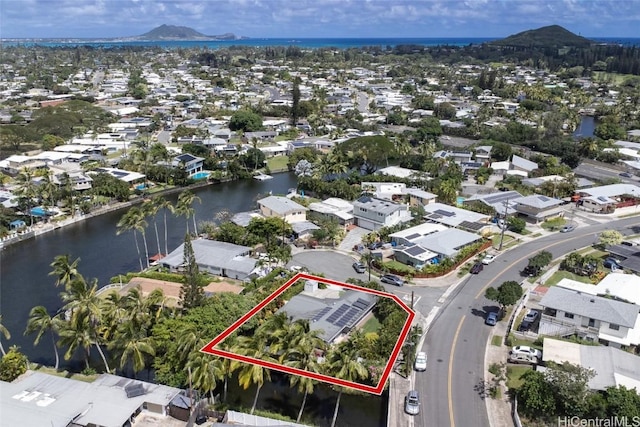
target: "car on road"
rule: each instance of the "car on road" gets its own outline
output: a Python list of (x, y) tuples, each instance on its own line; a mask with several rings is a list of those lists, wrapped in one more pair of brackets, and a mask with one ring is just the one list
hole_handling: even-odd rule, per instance
[(576, 229), (576, 226), (574, 225), (564, 225), (560, 230), (561, 233), (565, 233), (570, 232)]
[(524, 354), (533, 356), (539, 359), (541, 359), (542, 355), (541, 351), (537, 349), (528, 346), (520, 345), (519, 346), (515, 346), (511, 349), (510, 353), (517, 354)]
[(358, 273), (365, 273), (366, 269), (366, 266), (361, 262), (354, 262), (352, 265), (353, 269)]
[(538, 310), (530, 309), (526, 314), (524, 318), (524, 321), (527, 321), (532, 323), (536, 321), (538, 318), (540, 314), (540, 313)]
[(427, 366), (427, 356), (426, 352), (418, 352), (414, 363), (414, 369), (417, 371), (425, 371)]
[(496, 258), (496, 257), (497, 256), (488, 254), (481, 260), (482, 264), (487, 265), (493, 262)]
[(623, 172), (619, 174), (619, 176), (627, 178), (633, 178), (633, 175), (631, 173), (625, 172)]
[(419, 412), (420, 404), (418, 391), (414, 390), (410, 390), (405, 399), (405, 413), (412, 415), (417, 415)]
[(381, 282), (394, 285), (400, 287), (404, 285), (404, 280), (398, 276), (391, 274), (385, 274), (380, 278)]
[(493, 311), (488, 313), (486, 318), (485, 320), (485, 324), (492, 326), (494, 326), (497, 324), (498, 318), (498, 313)]
[(470, 272), (472, 274), (479, 274), (483, 269), (484, 268), (482, 263), (476, 263), (471, 267)]

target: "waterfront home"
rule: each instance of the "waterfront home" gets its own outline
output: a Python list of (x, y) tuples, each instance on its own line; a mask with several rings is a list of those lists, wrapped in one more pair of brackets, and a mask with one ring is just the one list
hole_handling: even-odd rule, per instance
[(309, 204), (309, 208), (310, 216), (336, 221), (341, 225), (345, 227), (354, 223), (353, 209), (353, 205), (351, 202), (338, 198), (329, 198), (321, 202), (314, 202)]
[(260, 212), (264, 217), (274, 217), (281, 218), (290, 223), (306, 221), (306, 216), (307, 208), (286, 197), (276, 196), (269, 196), (257, 201)]
[(191, 176), (199, 172), (203, 171), (204, 158), (198, 157), (188, 153), (184, 153), (173, 158), (172, 165), (173, 167), (177, 167), (181, 166), (184, 167), (188, 175)]
[(152, 414), (156, 423), (160, 424), (171, 419), (171, 401), (183, 391), (176, 388), (108, 374), (102, 374), (91, 383), (34, 371), (28, 371), (11, 383), (0, 381), (0, 409), (2, 425), (11, 426), (45, 426), (49, 427), (120, 426), (135, 424), (136, 418), (141, 419), (147, 414)]
[[(191, 242), (197, 265), (201, 271), (220, 276), (233, 278), (239, 280), (243, 280), (251, 275), (255, 268), (257, 260), (250, 257), (252, 248), (229, 243), (205, 239), (196, 239)], [(180, 271), (184, 266), (184, 243), (158, 262), (163, 266), (172, 271)]]
[(89, 174), (106, 173), (115, 177), (122, 181), (132, 185), (143, 182), (146, 177), (146, 175), (139, 173), (116, 168), (101, 167), (87, 173)]
[(353, 213), (355, 225), (368, 230), (377, 230), (381, 228), (395, 225), (412, 220), (406, 205), (395, 203), (390, 201), (368, 196), (363, 196), (353, 202), (354, 209)]

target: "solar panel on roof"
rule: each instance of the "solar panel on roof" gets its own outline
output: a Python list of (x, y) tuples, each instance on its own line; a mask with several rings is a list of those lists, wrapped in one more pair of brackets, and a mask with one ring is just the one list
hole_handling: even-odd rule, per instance
[(363, 310), (368, 307), (369, 303), (366, 300), (359, 298), (353, 303), (353, 306), (360, 309), (361, 310)]
[(428, 217), (434, 219), (438, 219), (442, 218), (442, 215), (437, 214), (433, 213), (435, 214), (428, 215)]
[(548, 197), (544, 196), (538, 196), (538, 199), (544, 202), (546, 202), (550, 200)]
[(413, 234), (412, 234), (408, 236), (406, 236), (406, 239), (410, 239), (408, 240), (414, 239), (421, 236), (420, 235), (419, 233), (415, 233)]
[(325, 307), (313, 317), (312, 322), (316, 322), (319, 320), (331, 310), (331, 307)]
[(597, 198), (599, 201), (606, 202), (607, 200), (608, 199), (602, 196), (598, 196)]
[(485, 224), (474, 222), (466, 221), (464, 221), (460, 223), (460, 227), (462, 227), (470, 230), (477, 231), (481, 229), (485, 226)]
[(347, 304), (342, 304), (337, 310), (330, 315), (327, 319), (328, 322), (332, 323), (337, 320), (340, 316), (342, 316), (349, 307)]
[(433, 211), (436, 213), (446, 217), (450, 217), (455, 216), (455, 213), (450, 211), (446, 211), (441, 209), (437, 209), (439, 210)]
[(422, 247), (418, 246), (414, 246), (405, 250), (406, 252), (407, 253), (411, 255), (416, 256), (425, 252), (426, 252)]

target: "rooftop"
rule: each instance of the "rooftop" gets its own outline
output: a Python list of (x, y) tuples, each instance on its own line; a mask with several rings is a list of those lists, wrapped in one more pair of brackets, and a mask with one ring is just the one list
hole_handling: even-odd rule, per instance
[(258, 200), (258, 204), (267, 208), (272, 211), (282, 215), (285, 215), (291, 212), (296, 211), (307, 211), (307, 208), (291, 200), (286, 197), (278, 196), (268, 196), (268, 197)]

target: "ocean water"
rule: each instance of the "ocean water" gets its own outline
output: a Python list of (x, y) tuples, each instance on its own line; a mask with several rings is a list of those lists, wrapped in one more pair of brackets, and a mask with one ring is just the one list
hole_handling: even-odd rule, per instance
[[(185, 48), (216, 49), (237, 46), (263, 47), (270, 46), (295, 46), (308, 49), (333, 47), (339, 49), (358, 48), (362, 47), (377, 46), (384, 48), (388, 46), (394, 47), (400, 45), (436, 46), (442, 45), (451, 46), (460, 46), (475, 45), (500, 39), (496, 37), (455, 38), (450, 38), (294, 38), (255, 38), (239, 40), (217, 41), (206, 41), (202, 40), (184, 41), (126, 41), (91, 39), (40, 40), (18, 39), (3, 40), (0, 45), (5, 47), (18, 46), (70, 47), (79, 46), (90, 46), (94, 48), (113, 48), (130, 46), (145, 47), (160, 47), (168, 49)], [(640, 38), (592, 38), (595, 42), (618, 44), (626, 46), (640, 46)]]

